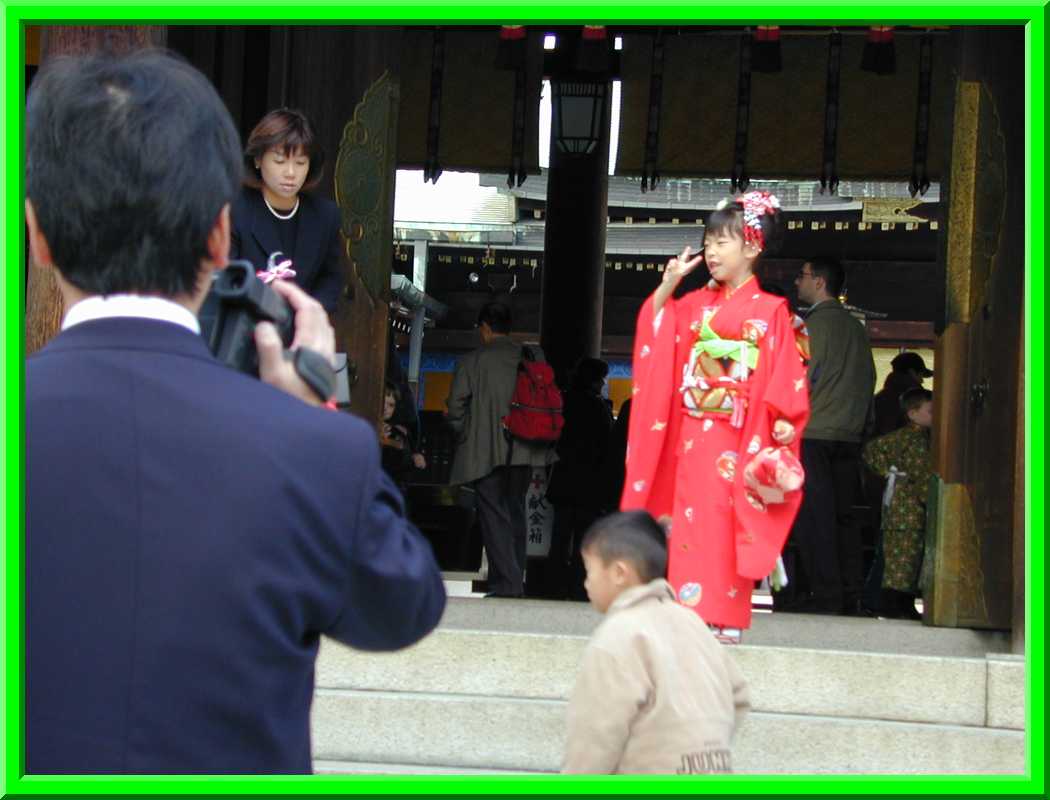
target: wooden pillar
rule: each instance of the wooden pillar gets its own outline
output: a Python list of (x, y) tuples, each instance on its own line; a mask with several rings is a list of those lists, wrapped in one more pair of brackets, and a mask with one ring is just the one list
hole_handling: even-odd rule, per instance
[(1024, 540), (1023, 464), (1024, 460), (1023, 346), (1024, 246), (1024, 104), (1019, 75), (1023, 74), (1023, 31), (1007, 29), (967, 29), (963, 34), (955, 107), (950, 171), (945, 194), (948, 206), (945, 250), (942, 255), (945, 278), (945, 319), (937, 345), (932, 459), (936, 479), (931, 494), (924, 579), (926, 622), (935, 625), (1005, 629), (1014, 627), (1014, 648), (1023, 648)]
[(578, 38), (560, 37), (559, 48), (550, 61), (555, 99), (558, 84), (571, 85), (577, 82), (604, 84), (605, 98), (598, 122), (597, 141), (592, 152), (586, 154), (563, 152), (557, 141), (561, 111), (557, 102), (553, 103), (544, 242), (544, 265), (541, 290), (540, 343), (559, 380), (566, 386), (571, 371), (580, 358), (601, 356), (608, 200), (609, 129), (611, 108), (611, 77), (602, 73), (579, 73), (575, 66), (577, 49), (587, 46)]
[[(166, 26), (46, 26), (40, 29), (40, 62), (43, 67), (50, 57), (60, 55), (80, 55), (99, 51), (122, 53), (145, 47), (165, 45), (166, 39)], [(38, 266), (30, 260), (27, 282), (26, 311), (26, 355), (36, 352), (58, 333), (64, 310), (53, 271)]]
[[(1027, 461), (1024, 420), (1026, 419), (1025, 398), (1025, 385), (1026, 381), (1025, 368), (1022, 364), (1018, 374), (1017, 413), (1018, 420), (1016, 450), (1019, 455), (1016, 459), (1014, 478), (1014, 530), (1012, 559), (1013, 569), (1012, 652), (1022, 654), (1026, 651), (1025, 629), (1026, 625), (1025, 589), (1028, 578), (1025, 560), (1026, 529), (1025, 524), (1026, 501), (1025, 496), (1025, 468)], [(1022, 310), (1022, 331), (1024, 328), (1024, 315)]]

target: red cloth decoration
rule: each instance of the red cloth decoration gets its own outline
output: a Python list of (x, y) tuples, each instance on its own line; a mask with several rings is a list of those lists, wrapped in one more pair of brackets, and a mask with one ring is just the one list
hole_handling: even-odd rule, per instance
[(873, 26), (869, 28), (867, 41), (874, 44), (883, 44), (892, 43), (894, 39), (893, 30), (892, 26)]

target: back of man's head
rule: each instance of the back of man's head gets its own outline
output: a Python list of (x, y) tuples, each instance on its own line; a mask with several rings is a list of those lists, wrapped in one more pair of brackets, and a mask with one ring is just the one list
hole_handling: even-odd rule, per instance
[(88, 294), (137, 293), (171, 297), (195, 294), (208, 237), (224, 206), (232, 200), (241, 185), (242, 165), (239, 138), (225, 105), (207, 79), (187, 63), (164, 51), (144, 50), (125, 56), (57, 57), (47, 62), (33, 81), (27, 104), (27, 194), (57, 267), (68, 282)]
[(667, 561), (666, 532), (647, 511), (633, 510), (610, 514), (594, 523), (586, 532), (581, 543), (581, 550), (596, 554), (606, 565), (618, 560), (624, 560), (633, 567), (643, 582), (648, 582), (665, 576)]
[(477, 325), (487, 324), (494, 334), (510, 334), (512, 319), (510, 308), (505, 303), (497, 302), (489, 302), (484, 305), (479, 312), (477, 320)]
[(841, 294), (845, 284), (845, 270), (840, 261), (834, 259), (818, 258), (809, 260), (810, 269), (813, 274), (814, 278), (824, 278), (825, 291), (829, 297), (836, 298)]

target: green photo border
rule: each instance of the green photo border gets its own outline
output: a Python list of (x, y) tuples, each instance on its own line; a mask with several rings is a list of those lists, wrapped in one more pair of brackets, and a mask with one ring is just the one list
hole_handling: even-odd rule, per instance
[[(4, 253), (7, 267), (0, 291), (3, 305), (4, 517), (3, 665), (3, 771), (0, 775), (0, 796), (88, 794), (106, 796), (154, 794), (184, 795), (429, 794), (777, 794), (804, 795), (861, 794), (1019, 795), (1044, 793), (1044, 544), (1042, 536), (1044, 517), (1044, 289), (1041, 265), (1044, 261), (1044, 98), (1046, 9), (1043, 2), (1015, 3), (924, 1), (875, 4), (837, 0), (810, 0), (799, 5), (728, 5), (704, 0), (644, 2), (640, 0), (568, 0), (567, 4), (473, 0), (411, 0), (354, 4), (317, 2), (296, 6), (270, 0), (213, 3), (191, 0), (179, 5), (141, 5), (133, 0), (55, 3), (30, 1), (4, 3), (0, 31), (3, 48)], [(439, 23), (532, 24), (702, 23), (859, 24), (1025, 24), (1027, 29), (1026, 146), (1025, 394), (1027, 451), (1025, 463), (1026, 584), (1027, 776), (729, 776), (692, 779), (672, 778), (513, 776), (464, 776), (135, 777), (22, 777), (22, 651), (24, 419), (24, 239), (23, 194), (24, 24), (99, 23), (261, 23), (290, 22), (325, 24)]]

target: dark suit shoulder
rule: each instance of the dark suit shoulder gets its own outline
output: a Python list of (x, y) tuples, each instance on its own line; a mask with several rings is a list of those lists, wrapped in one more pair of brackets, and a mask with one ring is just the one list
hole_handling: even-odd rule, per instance
[(327, 230), (340, 228), (341, 214), (338, 205), (326, 197), (311, 193), (305, 192), (300, 194), (301, 212), (304, 219), (310, 219), (319, 221), (321, 229)]

